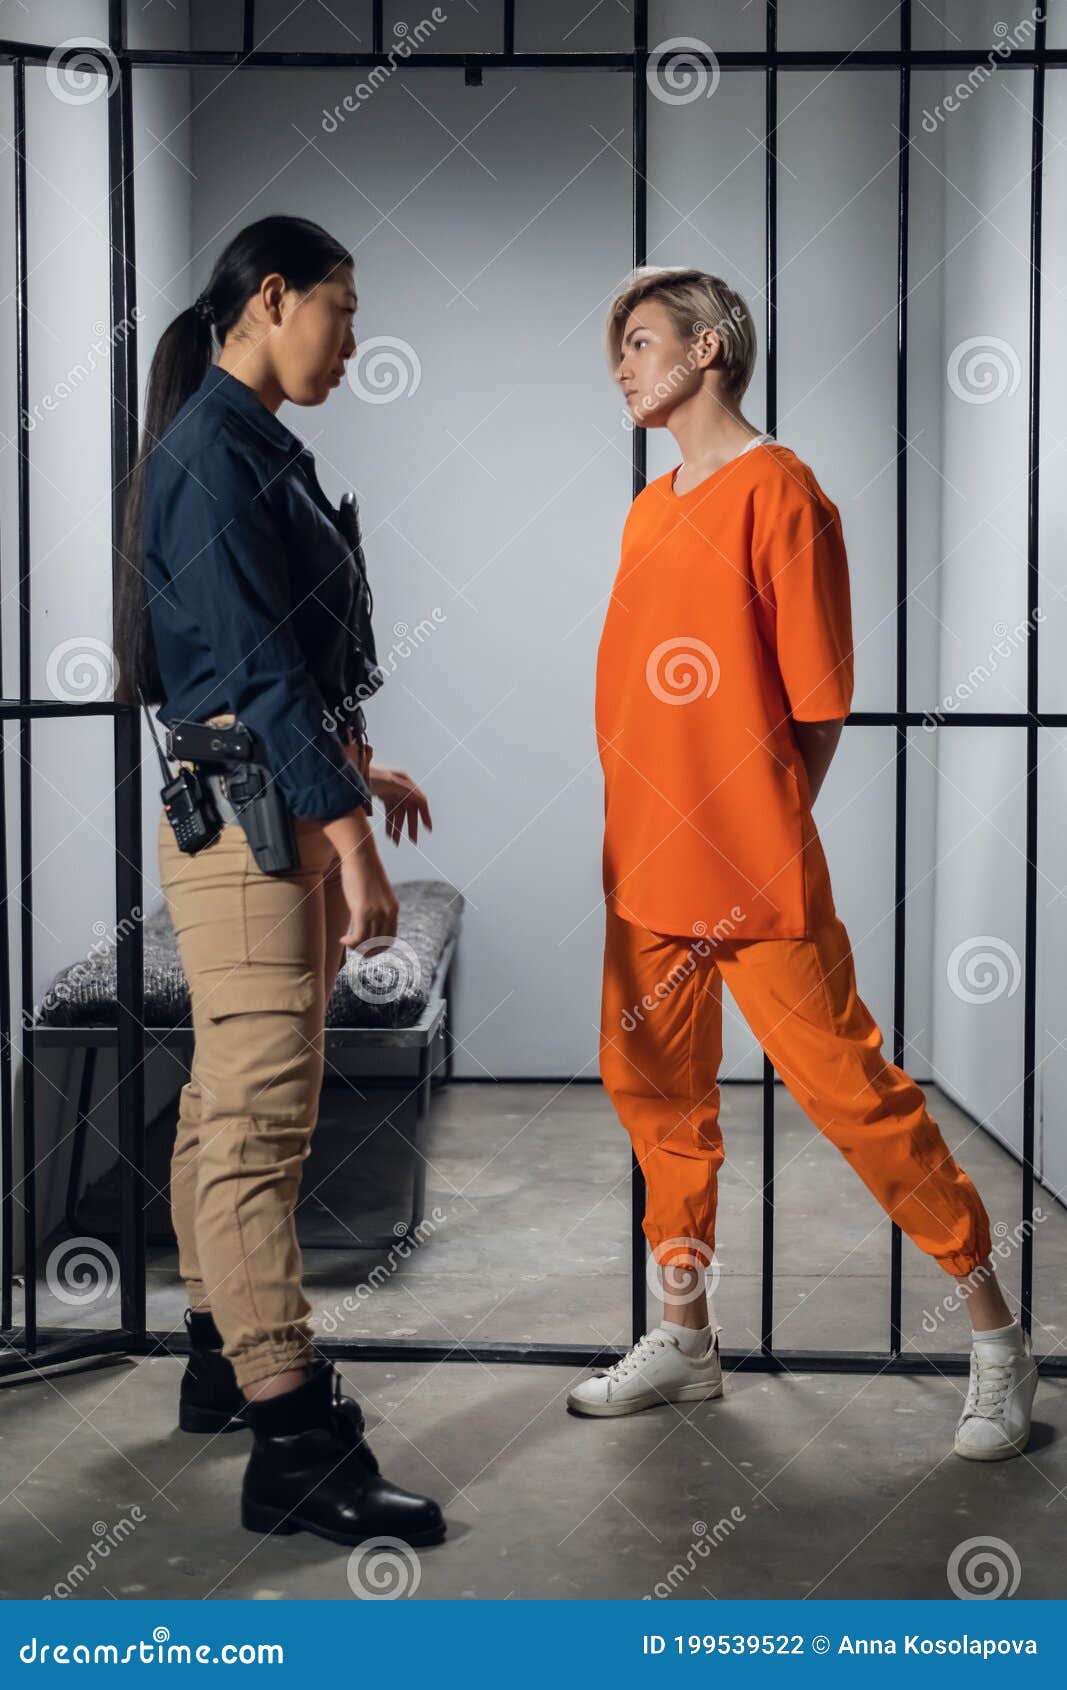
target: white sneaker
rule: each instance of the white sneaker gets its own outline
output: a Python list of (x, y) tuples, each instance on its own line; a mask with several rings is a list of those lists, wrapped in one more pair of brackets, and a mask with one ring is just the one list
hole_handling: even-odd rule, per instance
[(578, 1384), (568, 1393), (567, 1406), (577, 1413), (595, 1416), (616, 1416), (632, 1413), (658, 1404), (722, 1397), (723, 1389), (717, 1326), (712, 1331), (711, 1341), (703, 1355), (691, 1357), (682, 1351), (675, 1336), (657, 1326), (643, 1336), (624, 1357), (607, 1369), (595, 1369), (593, 1377)]
[(957, 1455), (976, 1460), (999, 1460), (1021, 1453), (1025, 1449), (1030, 1433), (1031, 1408), (1038, 1381), (1030, 1337), (1020, 1331), (1018, 1347), (1009, 1346), (1002, 1341), (982, 1342), (980, 1335), (975, 1333), (972, 1349), (968, 1395), (955, 1433), (954, 1450)]

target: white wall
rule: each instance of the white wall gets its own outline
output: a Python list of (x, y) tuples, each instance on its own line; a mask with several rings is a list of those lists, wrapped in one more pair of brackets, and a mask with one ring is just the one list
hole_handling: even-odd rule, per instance
[[(941, 518), (939, 696), (959, 700), (955, 713), (1026, 709), (1026, 584), (1029, 169), (1031, 74), (1004, 67), (942, 123), (945, 188), (943, 287), (945, 405), (940, 458)], [(952, 1095), (1016, 1151), (1022, 1144), (1023, 990), (1025, 855), (1025, 736), (1021, 730), (950, 728), (919, 740), (919, 750), (937, 766), (934, 956), (934, 1072)], [(932, 113), (954, 82), (931, 72), (917, 79), (917, 103)], [(1050, 628), (1041, 632), (1041, 669), (1053, 676), (1058, 666), (1056, 634)], [(1039, 909), (1045, 905), (1057, 873), (1056, 851), (1044, 854)], [(1055, 294), (1048, 290), (1045, 312), (1055, 315)]]
[[(93, 98), (104, 82), (77, 91), (52, 85), (43, 66), (26, 70), (27, 250), (29, 309), (26, 345), (29, 414), (30, 691), (37, 700), (107, 695), (110, 639), (109, 280), (107, 248), (106, 97)], [(73, 721), (34, 723), (30, 738), (31, 883), (35, 998), (61, 966), (114, 923), (111, 728), (105, 719)], [(2, 558), (4, 694), (19, 695), (19, 655), (15, 254), (11, 240), (3, 242), (4, 285), (0, 324), (0, 353), (4, 407), (0, 552)], [(20, 780), (24, 766), (19, 728), (8, 724), (5, 734), (5, 779), (14, 1073), (21, 1053)], [(67, 1166), (67, 1148), (54, 1142), (64, 1088), (64, 1064), (42, 1064), (37, 1073), (37, 1176), (42, 1215), (55, 1214)], [(13, 229), (13, 72), (4, 71), (5, 229)], [(70, 33), (71, 8), (39, 7), (33, 25), (59, 41)], [(107, 7), (77, 8), (79, 25), (95, 33)], [(15, 1157), (21, 1172), (21, 1096), (15, 1088)], [(20, 1250), (21, 1183), (16, 1189), (14, 1249)]]
[[(31, 696), (82, 702), (111, 695), (110, 302), (107, 177), (107, 99), (104, 80), (52, 82), (44, 66), (26, 68), (29, 328), (26, 347), (31, 427), (28, 440), (31, 580)], [(34, 914), (33, 995), (38, 1002), (59, 969), (113, 936), (115, 922), (113, 731), (109, 717), (34, 723), (31, 741), (32, 894)], [(137, 279), (142, 332), (149, 344), (186, 297), (189, 250), (189, 178), (180, 165), (188, 103), (186, 73), (159, 72), (138, 80), (135, 122), (137, 216), (142, 258)], [(0, 543), (5, 697), (18, 696), (18, 566), (14, 266), (13, 241), (0, 246), (4, 285), (0, 313), (0, 392), (4, 409), (0, 455)], [(69, 1162), (71, 1064), (47, 1057), (37, 1066), (37, 1174), (42, 1228), (60, 1216)], [(19, 1068), (21, 989), (20, 919), (18, 910), (21, 759), (17, 728), (7, 727), (5, 756), (14, 1067)], [(106, 40), (106, 4), (35, 6), (30, 33), (35, 40), (63, 41), (75, 34)], [(6, 167), (1, 176), (6, 229), (13, 229), (12, 72), (4, 71), (2, 109)], [(158, 899), (153, 815), (146, 831), (146, 908)], [(89, 1179), (112, 1159), (105, 1142), (91, 1134), (85, 1163)], [(150, 1064), (147, 1079), (149, 1111), (164, 1079)], [(154, 764), (145, 761), (146, 788), (152, 800), (159, 785)], [(168, 25), (174, 45), (188, 38), (174, 13)], [(97, 1118), (102, 1133), (114, 1122), (105, 1101)]]
[[(1062, 659), (1067, 646), (1067, 551), (1062, 540), (1067, 529), (1067, 468), (1063, 443), (1067, 438), (1067, 399), (1057, 373), (1067, 368), (1067, 317), (1061, 302), (1067, 287), (1067, 162), (1061, 149), (1052, 148), (1046, 172), (1043, 269), (1045, 294), (1042, 347), (1042, 431), (1040, 554), (1042, 581), (1041, 604), (1046, 616), (1039, 633), (1041, 666), (1039, 702), (1043, 710), (1067, 712), (1067, 666)], [(1043, 730), (1039, 735), (1041, 797), (1038, 854), (1039, 1007), (1037, 1052), (1043, 1101), (1043, 1141), (1045, 1177), (1056, 1191), (1067, 1194), (1067, 899), (1064, 895), (1067, 872), (1067, 737), (1062, 730)], [(1046, 120), (1052, 133), (1062, 135), (1067, 117), (1067, 80), (1048, 77)], [(1060, 8), (1061, 43), (1067, 44), (1067, 8)]]
[(495, 1076), (594, 1073), (602, 920), (599, 835), (603, 804), (591, 710), (595, 650), (630, 494), (629, 446), (599, 341), (605, 303), (630, 264), (629, 85), (624, 76), (514, 73), (466, 89), (461, 71), (398, 74), (333, 133), (323, 133), (320, 116), (361, 79), (332, 71), (284, 72), (285, 121), (278, 121), (283, 73), (266, 71), (227, 78), (205, 70), (194, 81), (194, 240), (201, 283), (221, 246), (239, 225), (273, 210), (312, 214), (355, 252), (359, 339), (394, 338), (405, 369), (419, 368), (418, 390), (387, 405), (362, 402), (345, 386), (316, 411), (284, 406), (280, 417), (312, 444), (327, 493), (357, 488), (375, 604), (378, 653), (384, 663), (397, 631), (427, 625), (432, 632), (396, 668), (367, 711), (377, 758), (407, 768), (427, 791), (435, 827), (417, 846), (381, 844), (392, 877), (442, 876), (462, 889), (467, 902), (457, 986), (458, 1073)]

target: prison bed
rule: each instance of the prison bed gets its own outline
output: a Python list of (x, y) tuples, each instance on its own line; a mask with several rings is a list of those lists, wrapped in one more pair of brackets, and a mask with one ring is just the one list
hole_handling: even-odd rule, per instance
[[(359, 1082), (359, 1088), (405, 1092), (414, 1098), (414, 1110), (398, 1108), (400, 1119), (409, 1122), (413, 1174), (408, 1229), (413, 1233), (423, 1218), (426, 1166), (420, 1143), (433, 1089), (451, 1077), (453, 1048), (450, 1021), (450, 987), (464, 901), (461, 892), (445, 881), (426, 879), (394, 883), (399, 908), (397, 937), (390, 951), (368, 956), (348, 951), (327, 1006), (325, 1036), (326, 1076)], [(98, 1052), (117, 1047), (117, 984), (115, 947), (111, 944), (61, 969), (36, 1009), (33, 1026), (37, 1062), (51, 1050), (73, 1054), (73, 1127), (66, 1126), (72, 1145), (66, 1195), (66, 1220), (75, 1237), (86, 1231), (79, 1218), (86, 1144), (92, 1111)], [(165, 903), (146, 916), (143, 929), (145, 1051), (167, 1050), (188, 1070), (193, 1048), (189, 990)], [(146, 1142), (175, 1111), (173, 1094), (146, 1124)], [(352, 1233), (304, 1244), (304, 1248), (352, 1248)], [(399, 1231), (361, 1241), (366, 1249), (395, 1245)], [(171, 1234), (148, 1242), (172, 1243)]]

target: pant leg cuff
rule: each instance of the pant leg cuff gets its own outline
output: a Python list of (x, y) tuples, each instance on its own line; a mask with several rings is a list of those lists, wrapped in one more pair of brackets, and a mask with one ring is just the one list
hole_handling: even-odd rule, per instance
[(698, 1239), (694, 1236), (690, 1241), (676, 1237), (649, 1244), (656, 1262), (661, 1267), (677, 1262), (684, 1266), (703, 1269), (707, 1275), (711, 1273), (714, 1259), (714, 1243)]
[(271, 1343), (251, 1347), (230, 1358), (238, 1386), (243, 1389), (252, 1384), (299, 1366), (312, 1364), (320, 1357), (311, 1337), (294, 1339), (287, 1343)]
[(973, 1273), (991, 1255), (991, 1244), (988, 1238), (980, 1242), (968, 1251), (962, 1251), (935, 1258), (940, 1266), (951, 1276), (963, 1278)]

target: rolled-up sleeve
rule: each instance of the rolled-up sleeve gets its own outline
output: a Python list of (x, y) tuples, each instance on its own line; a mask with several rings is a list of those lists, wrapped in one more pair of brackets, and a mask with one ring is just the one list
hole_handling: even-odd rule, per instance
[(801, 722), (846, 718), (850, 711), (854, 686), (854, 657), (848, 560), (838, 509), (813, 483), (811, 488), (786, 477), (764, 489), (755, 514), (752, 555), (756, 586), (773, 612), (775, 648), (782, 682), (792, 717)]
[(224, 435), (194, 456), (174, 477), (164, 517), (173, 588), (198, 622), (235, 715), (259, 736), (268, 765), (295, 816), (328, 821), (360, 807), (372, 810), (372, 797), (360, 773), (346, 757), (335, 732), (326, 725), (327, 709), (320, 687), (310, 671), (291, 624), (292, 593), (287, 554), (269, 490), (248, 451)]

